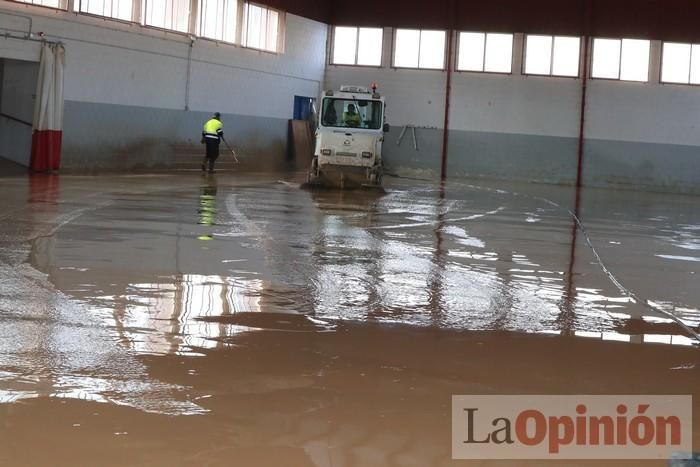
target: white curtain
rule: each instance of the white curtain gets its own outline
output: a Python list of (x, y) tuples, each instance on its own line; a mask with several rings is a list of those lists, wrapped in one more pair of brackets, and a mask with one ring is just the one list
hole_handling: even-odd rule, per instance
[(60, 168), (60, 161), (62, 137), (64, 100), (63, 93), (65, 58), (65, 48), (60, 44), (44, 42), (42, 45), (34, 115), (32, 147), (31, 168), (36, 171), (45, 171), (56, 170)]

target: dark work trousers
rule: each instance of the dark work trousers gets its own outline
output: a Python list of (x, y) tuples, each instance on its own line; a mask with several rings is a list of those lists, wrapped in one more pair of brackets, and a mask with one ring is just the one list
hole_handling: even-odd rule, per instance
[(208, 161), (208, 167), (210, 171), (214, 171), (214, 163), (219, 156), (219, 145), (220, 143), (218, 139), (210, 138), (205, 138), (206, 150), (206, 154), (202, 164), (203, 171)]

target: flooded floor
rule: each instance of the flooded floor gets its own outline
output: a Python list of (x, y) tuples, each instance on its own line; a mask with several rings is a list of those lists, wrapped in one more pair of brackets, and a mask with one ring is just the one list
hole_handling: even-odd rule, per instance
[[(578, 209), (572, 188), (453, 180), (442, 187), (427, 181), (388, 178), (386, 193), (301, 191), (290, 176), (221, 174), (101, 176), (48, 176), (0, 178), (0, 415), (0, 465), (446, 466), (451, 465), (523, 465), (513, 461), (451, 461), (451, 395), (461, 394), (694, 394), (694, 446), (700, 447), (700, 353), (694, 334), (700, 330), (700, 197), (591, 190), (582, 192)], [(662, 465), (666, 462), (538, 462), (530, 465)]]

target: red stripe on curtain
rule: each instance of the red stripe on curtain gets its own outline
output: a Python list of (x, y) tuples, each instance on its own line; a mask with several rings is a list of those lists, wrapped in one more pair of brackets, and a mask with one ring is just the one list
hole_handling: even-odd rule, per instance
[(43, 171), (58, 170), (60, 166), (62, 135), (62, 131), (58, 130), (35, 130), (32, 136), (32, 144), (31, 161), (30, 166), (33, 171)]

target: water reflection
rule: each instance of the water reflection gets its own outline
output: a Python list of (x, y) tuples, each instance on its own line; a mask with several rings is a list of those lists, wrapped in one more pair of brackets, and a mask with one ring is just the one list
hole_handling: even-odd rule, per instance
[(446, 200), (445, 184), (441, 183), (439, 189), (438, 201), (436, 204), (436, 218), (437, 224), (435, 228), (435, 245), (433, 257), (433, 266), (428, 274), (429, 305), (433, 320), (436, 324), (440, 323), (443, 308), (444, 286), (444, 278), (443, 273), (446, 265), (445, 252), (443, 246), (443, 230), (445, 227), (445, 215), (447, 210), (444, 208)]
[(568, 262), (568, 267), (564, 276), (565, 284), (565, 288), (560, 301), (560, 308), (561, 312), (557, 319), (557, 323), (560, 328), (563, 335), (571, 336), (575, 331), (577, 289), (575, 285), (575, 278), (576, 262), (578, 243), (578, 234), (579, 228), (576, 219), (580, 219), (581, 213), (581, 189), (578, 185), (574, 195), (575, 197), (573, 215), (574, 216), (571, 220), (571, 231), (570, 250)]
[(156, 381), (149, 376), (146, 367), (122, 346), (118, 338), (119, 320), (113, 319), (119, 312), (118, 307), (103, 309), (75, 301), (55, 289), (45, 276), (25, 264), (19, 264), (10, 269), (0, 259), (0, 269), (4, 294), (0, 298), (0, 318), (2, 322), (0, 344), (0, 402), (9, 402), (36, 397), (73, 398), (131, 406), (147, 412), (178, 414), (202, 413), (202, 408), (188, 400), (180, 386)]
[[(310, 267), (317, 275), (319, 302), (314, 310), (318, 314), (350, 319), (366, 319), (422, 325), (435, 324), (447, 327), (557, 333), (568, 336), (580, 336), (580, 330), (601, 330), (595, 335), (609, 337), (623, 333), (620, 322), (644, 320), (649, 311), (621, 294), (592, 260), (591, 252), (581, 241), (576, 223), (565, 211), (547, 206), (532, 209), (532, 199), (521, 202), (503, 191), (471, 193), (477, 212), (466, 202), (460, 200), (459, 190), (448, 200), (444, 188), (436, 190), (392, 191), (367, 209), (355, 201), (331, 208), (312, 194), (313, 199), (326, 216), (323, 233), (314, 245), (317, 261)], [(628, 342), (662, 342), (643, 338), (645, 334), (631, 333), (634, 338), (619, 337)], [(664, 339), (672, 344), (684, 345), (688, 339)], [(665, 332), (676, 335), (683, 330), (672, 327)], [(522, 212), (528, 214), (519, 221), (513, 218)], [(692, 319), (692, 313), (683, 312), (684, 320)], [(574, 210), (580, 218), (580, 208)]]
[[(576, 336), (582, 332), (638, 335), (679, 334), (673, 327), (662, 331), (624, 327), (625, 322), (643, 320), (650, 312), (622, 296), (593, 262), (589, 249), (581, 247), (577, 230), (567, 212), (503, 190), (485, 190), (454, 184), (439, 186), (395, 186), (385, 196), (370, 192), (304, 192), (270, 182), (232, 187), (211, 176), (199, 180), (194, 187), (174, 188), (156, 195), (121, 197), (103, 208), (81, 214), (79, 223), (67, 222), (56, 234), (34, 241), (32, 262), (62, 290), (94, 307), (94, 313), (112, 320), (122, 344), (139, 353), (197, 353), (196, 349), (216, 347), (257, 326), (213, 319), (247, 312), (290, 313), (316, 317), (440, 326), (449, 328), (544, 332)], [(700, 321), (696, 308), (678, 301), (658, 300), (671, 305), (675, 313), (694, 326)], [(694, 246), (693, 222), (683, 228), (682, 245)], [(616, 238), (640, 238), (636, 229), (633, 237), (619, 232), (601, 242), (614, 249)], [(666, 231), (671, 220), (653, 221)], [(687, 294), (688, 304), (697, 298)]]
[(234, 277), (204, 276), (183, 274), (173, 277), (172, 283), (148, 284), (129, 284), (124, 296), (115, 298), (114, 305), (118, 310), (117, 314), (122, 341), (131, 349), (139, 353), (160, 355), (169, 354), (198, 354), (197, 350), (224, 346), (222, 339), (250, 329), (232, 324), (220, 323), (203, 320), (207, 318), (232, 316), (235, 312), (261, 312), (261, 292), (263, 288), (262, 280), (249, 280)]
[(695, 345), (695, 341), (691, 338), (685, 336), (679, 335), (645, 334), (624, 334), (612, 332), (599, 332), (575, 331), (575, 336), (579, 337), (597, 339), (605, 341), (610, 341), (640, 344), (648, 343), (649, 344), (661, 344), (681, 346), (691, 346)]
[[(212, 226), (216, 225), (216, 204), (217, 186), (216, 175), (209, 174), (206, 179), (206, 183), (200, 187), (198, 213), (199, 217), (198, 224), (206, 226)], [(198, 236), (198, 240), (207, 241), (213, 239), (213, 235), (210, 233)]]
[[(149, 191), (151, 180), (113, 187), (116, 193), (87, 203), (78, 181), (58, 185), (51, 179), (36, 179), (24, 213), (1, 229), (0, 268), (3, 292), (0, 296), (0, 401), (47, 395), (124, 403), (145, 410), (187, 414), (202, 409), (182, 395), (183, 388), (154, 381), (136, 355), (199, 355), (206, 350), (234, 345), (246, 333), (267, 331), (318, 332), (333, 330), (333, 319), (458, 329), (542, 333), (642, 344), (691, 345), (676, 324), (627, 298), (603, 274), (566, 211), (500, 190), (485, 190), (461, 185), (397, 184), (385, 195), (363, 192), (303, 192), (269, 180), (237, 185), (214, 176)], [(677, 258), (691, 255), (700, 238), (699, 218), (628, 213), (618, 223), (618, 207), (611, 213), (581, 211), (602, 254), (628, 284), (692, 327), (700, 326), (697, 263)]]

